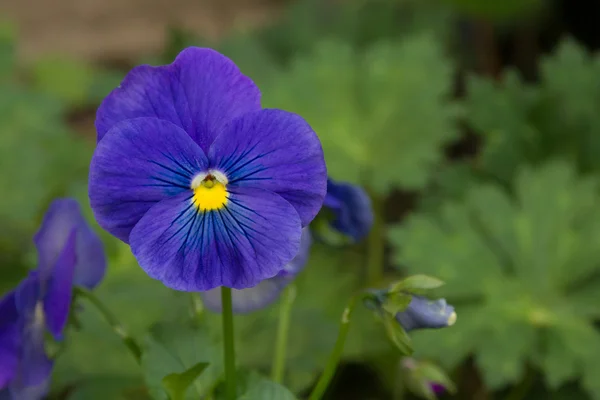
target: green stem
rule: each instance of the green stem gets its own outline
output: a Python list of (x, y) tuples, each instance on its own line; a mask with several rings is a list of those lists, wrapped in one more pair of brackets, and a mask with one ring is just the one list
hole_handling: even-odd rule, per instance
[(367, 287), (374, 287), (380, 284), (383, 279), (385, 242), (383, 212), (383, 204), (377, 195), (370, 191), (370, 195), (373, 209), (374, 217), (373, 225), (368, 237), (368, 249), (367, 272)]
[(136, 340), (131, 337), (117, 318), (102, 302), (93, 292), (81, 287), (75, 287), (75, 296), (82, 297), (89, 301), (101, 314), (114, 331), (121, 339), (125, 345), (130, 351), (138, 363), (141, 363), (142, 350)]
[(226, 394), (226, 400), (235, 400), (237, 396), (236, 387), (235, 353), (234, 340), (234, 334), (233, 315), (232, 304), (231, 289), (223, 286), (221, 288), (222, 310), (223, 337), (224, 355), (225, 378)]
[(352, 314), (355, 308), (358, 299), (362, 297), (362, 293), (358, 295), (354, 295), (350, 300), (342, 315), (339, 332), (332, 353), (331, 353), (321, 376), (311, 394), (308, 400), (320, 400), (326, 391), (334, 375), (342, 355), (345, 343), (348, 333)]
[(285, 369), (287, 342), (290, 323), (291, 309), (296, 296), (296, 286), (292, 284), (287, 288), (286, 288), (283, 294), (280, 306), (277, 335), (275, 349), (272, 371), (272, 380), (277, 383), (281, 383), (282, 382)]

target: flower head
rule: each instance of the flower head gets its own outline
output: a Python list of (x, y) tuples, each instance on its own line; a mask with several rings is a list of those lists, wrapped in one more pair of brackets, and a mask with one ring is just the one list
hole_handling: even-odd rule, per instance
[[(308, 228), (303, 228), (299, 253), (274, 277), (269, 279), (264, 280), (254, 287), (240, 290), (232, 289), (232, 301), (233, 311), (240, 314), (247, 313), (266, 307), (277, 299), (281, 293), (295, 278), (303, 269), (307, 262), (312, 241), (311, 235)], [(200, 293), (206, 307), (210, 310), (216, 312), (222, 312), (221, 296), (220, 289), (216, 288)]]
[(327, 193), (323, 205), (333, 213), (334, 217), (331, 222), (331, 226), (343, 234), (349, 236), (353, 241), (358, 241), (367, 235), (372, 226), (374, 217), (370, 198), (366, 192), (359, 186), (344, 182), (337, 182), (329, 178), (327, 182)]
[(302, 228), (310, 223), (321, 207), (326, 191), (326, 169), (319, 139), (309, 125), (299, 116), (285, 111), (261, 108), (259, 90), (229, 59), (211, 49), (187, 48), (180, 53), (172, 64), (158, 67), (142, 66), (133, 69), (119, 86), (104, 100), (97, 113), (96, 125), (99, 141), (91, 163), (89, 189), (91, 204), (97, 220), (104, 229), (129, 244), (140, 266), (153, 278), (174, 289), (188, 291), (203, 291), (222, 286), (238, 289), (253, 287), (263, 280), (276, 276), (298, 253)]
[[(425, 398), (437, 397), (449, 391), (453, 392), (455, 388), (451, 381), (447, 377), (445, 373), (435, 365), (426, 361), (420, 361), (410, 357), (406, 357), (402, 359), (401, 364), (407, 374), (406, 379), (408, 383), (408, 388), (417, 394)], [(447, 389), (446, 385), (450, 386)], [(441, 382), (443, 380), (445, 384)]]
[(53, 363), (47, 355), (44, 346), (45, 332), (50, 332), (56, 340), (60, 340), (68, 319), (72, 296), (72, 288), (74, 284), (92, 288), (96, 286), (103, 277), (106, 266), (102, 243), (85, 222), (76, 201), (69, 199), (61, 199), (53, 202), (44, 217), (42, 225), (34, 238), (38, 254), (38, 268), (30, 273), (19, 285), (16, 289), (5, 295), (0, 301), (0, 399), (5, 397), (22, 400), (39, 400), (46, 394)]
[(395, 318), (407, 332), (416, 329), (432, 329), (441, 328), (453, 325), (456, 321), (457, 316), (453, 306), (447, 304), (446, 299), (431, 300), (425, 297), (413, 295), (408, 308), (404, 311), (397, 313)]

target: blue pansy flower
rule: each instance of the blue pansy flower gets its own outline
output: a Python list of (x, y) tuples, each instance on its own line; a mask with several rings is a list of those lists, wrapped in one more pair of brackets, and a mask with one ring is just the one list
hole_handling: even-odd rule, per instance
[(456, 321), (457, 317), (454, 307), (448, 304), (445, 299), (431, 300), (425, 297), (413, 295), (407, 309), (396, 314), (395, 318), (401, 324), (406, 332), (417, 329), (434, 329), (446, 327), (453, 325)]
[(145, 65), (134, 68), (100, 105), (96, 121), (98, 143), (90, 167), (89, 196), (97, 220), (103, 228), (129, 245), (139, 264), (149, 276), (176, 290), (205, 291), (221, 286), (237, 289), (249, 288), (277, 275), (299, 252), (302, 228), (308, 225), (321, 208), (326, 191), (326, 170), (321, 144), (316, 134), (301, 116), (281, 110), (261, 108), (259, 88), (227, 58), (211, 49), (190, 47), (182, 51), (171, 65), (155, 67)]
[(324, 207), (332, 212), (334, 217), (330, 224), (335, 229), (351, 238), (355, 241), (358, 241), (367, 235), (372, 227), (374, 218), (371, 200), (365, 190), (358, 186), (345, 182), (337, 182), (330, 178), (327, 180), (327, 193), (324, 202)]
[[(275, 277), (264, 280), (254, 287), (240, 290), (232, 289), (232, 302), (233, 312), (240, 314), (248, 313), (266, 307), (275, 301), (281, 293), (296, 277), (303, 269), (308, 260), (312, 240), (310, 232), (308, 228), (304, 228), (302, 234), (300, 248), (299, 252)], [(202, 293), (201, 294), (204, 304), (209, 310), (216, 312), (222, 312), (221, 294), (219, 287)]]
[(34, 239), (38, 255), (38, 265), (15, 289), (4, 296), (0, 301), (0, 399), (31, 400), (41, 399), (47, 393), (53, 362), (47, 355), (44, 346), (44, 338), (47, 331), (57, 340), (61, 340), (68, 319), (72, 297), (72, 285), (80, 285), (92, 290), (100, 282), (104, 275), (106, 262), (102, 243), (86, 223), (77, 202), (71, 199), (60, 199), (54, 201), (45, 215), (41, 226)]

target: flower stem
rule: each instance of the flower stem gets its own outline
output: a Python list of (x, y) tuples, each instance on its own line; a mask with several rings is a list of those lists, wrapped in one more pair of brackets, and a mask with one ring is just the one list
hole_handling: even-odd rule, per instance
[(287, 342), (290, 323), (291, 309), (296, 296), (296, 288), (294, 284), (290, 284), (285, 290), (283, 294), (280, 306), (277, 335), (276, 342), (275, 351), (272, 369), (272, 380), (277, 383), (281, 383), (282, 382), (285, 369)]
[(350, 300), (342, 315), (338, 336), (332, 352), (330, 355), (324, 370), (321, 376), (311, 394), (308, 400), (320, 400), (325, 393), (334, 375), (342, 355), (345, 343), (348, 333), (352, 314), (355, 308), (357, 301), (362, 295), (354, 295)]
[(226, 394), (226, 400), (235, 400), (237, 396), (236, 386), (235, 356), (233, 314), (232, 305), (231, 289), (223, 286), (221, 288), (222, 312), (223, 335), (225, 378)]
[(81, 287), (75, 287), (74, 291), (76, 296), (85, 298), (87, 300), (97, 309), (114, 331), (121, 339), (125, 345), (130, 351), (138, 363), (139, 365), (141, 361), (142, 352), (141, 348), (134, 338), (131, 337), (117, 318), (102, 302), (93, 292)]
[(381, 199), (370, 190), (370, 195), (372, 203), (374, 218), (373, 225), (369, 234), (368, 239), (367, 282), (367, 287), (373, 287), (379, 285), (383, 279), (385, 240), (384, 233), (383, 206)]

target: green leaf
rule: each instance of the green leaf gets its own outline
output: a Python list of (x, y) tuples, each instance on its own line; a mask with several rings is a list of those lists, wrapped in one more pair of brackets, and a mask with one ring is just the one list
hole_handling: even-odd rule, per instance
[(15, 70), (16, 58), (15, 56), (16, 52), (16, 27), (11, 23), (5, 20), (0, 20), (0, 83), (11, 78)]
[(425, 291), (441, 287), (445, 283), (441, 280), (430, 276), (424, 275), (414, 275), (406, 278), (398, 282), (392, 284), (389, 289), (389, 293), (402, 292), (420, 294)]
[(410, 355), (413, 353), (413, 349), (411, 339), (395, 318), (395, 314), (382, 313), (381, 317), (387, 334), (389, 338), (392, 342), (403, 355)]
[(546, 375), (547, 382), (556, 388), (568, 381), (588, 377), (588, 370), (597, 370), (600, 359), (591, 357), (588, 343), (598, 343), (599, 334), (592, 327), (598, 312), (596, 305), (600, 271), (600, 197), (596, 180), (577, 176), (568, 163), (555, 161), (536, 168), (522, 169), (512, 184), (514, 191), (510, 192), (494, 185), (473, 184), (463, 197), (443, 204), (436, 212), (421, 212), (410, 217), (403, 226), (390, 230), (390, 240), (396, 246), (395, 261), (409, 272), (438, 276), (447, 283), (439, 291), (456, 307), (462, 318), (453, 328), (442, 332), (416, 332), (412, 337), (418, 356), (438, 358), (446, 367), (453, 367), (473, 353), (489, 387), (498, 388), (521, 381), (527, 362), (535, 362)]
[[(160, 324), (153, 327), (150, 334), (146, 339), (146, 345), (142, 360), (145, 380), (154, 399), (167, 400), (167, 395), (164, 389), (165, 379), (168, 379), (168, 392), (177, 394), (174, 400), (184, 399), (192, 399), (205, 396), (213, 390), (222, 378), (223, 371), (221, 353), (219, 345), (210, 335), (206, 329), (195, 329), (186, 325), (178, 324)], [(191, 386), (191, 390), (185, 390)]]
[(457, 136), (455, 121), (458, 110), (449, 100), (453, 82), (453, 70), (434, 37), (418, 34), (399, 42), (381, 42), (362, 52), (357, 52), (343, 42), (325, 41), (319, 44), (311, 55), (296, 59), (290, 70), (271, 80), (270, 85), (263, 91), (266, 105), (293, 111), (303, 116), (319, 134), (324, 150), (330, 175), (343, 180), (361, 184), (367, 176), (369, 185), (382, 194), (397, 186), (412, 189), (421, 188), (428, 182), (430, 175), (442, 157), (443, 146)]
[(166, 376), (162, 380), (162, 384), (166, 392), (168, 393), (170, 400), (184, 400), (186, 392), (195, 379), (208, 367), (209, 363), (205, 362), (200, 362), (180, 373), (172, 373)]
[(385, 300), (383, 303), (383, 309), (392, 315), (396, 315), (399, 312), (406, 310), (411, 300), (411, 296), (403, 293), (397, 292), (392, 292), (387, 295)]
[(597, 116), (595, 104), (600, 103), (600, 57), (590, 54), (572, 39), (568, 38), (562, 41), (553, 54), (544, 58), (541, 63), (541, 78), (538, 84), (524, 83), (513, 70), (509, 70), (498, 83), (489, 79), (470, 77), (467, 82), (467, 97), (464, 104), (469, 125), (479, 134), (485, 137), (484, 145), (478, 161), (483, 172), (507, 183), (512, 181), (522, 165), (538, 165), (558, 157), (570, 160), (582, 172), (600, 171), (600, 159), (596, 156), (600, 150), (600, 138), (595, 134), (600, 128), (600, 120)]
[(47, 57), (39, 60), (32, 66), (31, 71), (34, 89), (53, 96), (70, 105), (79, 106), (87, 104), (99, 104), (104, 97), (113, 89), (119, 85), (124, 75), (118, 72), (97, 69), (80, 61), (54, 57)]
[[(128, 245), (113, 238), (105, 244), (107, 248), (112, 249), (107, 275), (101, 284), (95, 291), (96, 296), (115, 314), (130, 334), (142, 344), (143, 335), (158, 321), (190, 319), (186, 313), (189, 300), (186, 295), (167, 288), (159, 282), (148, 277), (137, 263)], [(96, 378), (107, 375), (116, 376), (132, 381), (139, 387), (144, 386), (144, 373), (123, 344), (92, 305), (84, 301), (77, 303), (82, 309), (76, 314), (82, 326), (80, 330), (69, 329), (67, 345), (55, 366), (53, 373), (53, 379), (55, 386), (75, 381), (85, 381), (96, 387)], [(163, 393), (160, 380), (169, 373), (183, 370), (184, 366), (179, 365), (171, 370), (160, 371), (155, 375), (154, 390)], [(86, 214), (92, 211), (83, 204), (83, 209)], [(106, 395), (106, 399), (114, 397)], [(84, 195), (87, 198), (87, 188)]]
[(240, 400), (296, 400), (296, 398), (288, 389), (281, 385), (263, 378), (257, 383), (249, 388), (245, 394), (238, 398)]

